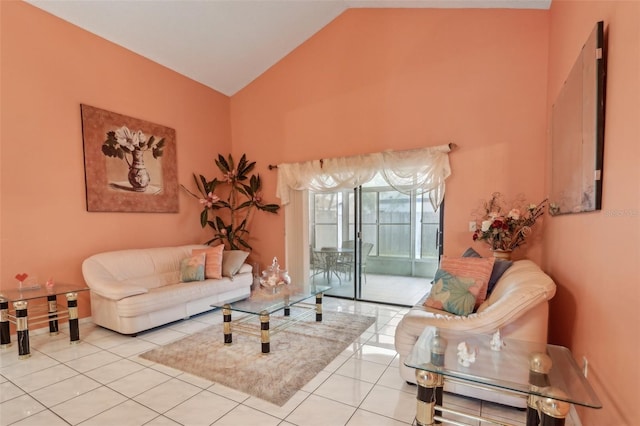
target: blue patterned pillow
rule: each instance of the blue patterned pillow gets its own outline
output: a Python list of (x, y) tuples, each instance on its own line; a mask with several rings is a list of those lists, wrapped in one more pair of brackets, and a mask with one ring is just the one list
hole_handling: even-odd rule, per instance
[(430, 307), (446, 311), (456, 315), (466, 316), (473, 312), (480, 287), (476, 279), (469, 277), (462, 277), (454, 275), (442, 269), (438, 269), (435, 274), (434, 281), (431, 291), (424, 303), (424, 306)]
[[(498, 281), (505, 272), (512, 266), (513, 262), (508, 260), (500, 259), (495, 259), (495, 261), (491, 275), (488, 285), (487, 292), (487, 297), (489, 296), (494, 288)], [(479, 258), (482, 256), (472, 248), (468, 248), (463, 254), (462, 257), (475, 257)]]
[(205, 279), (205, 267), (206, 255), (204, 252), (199, 254), (193, 255), (189, 257), (182, 260), (180, 269), (181, 279), (182, 282), (202, 281)]

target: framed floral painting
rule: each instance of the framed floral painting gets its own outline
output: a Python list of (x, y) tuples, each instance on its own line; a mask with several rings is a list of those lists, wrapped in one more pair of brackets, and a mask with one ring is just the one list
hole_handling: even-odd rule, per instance
[(176, 158), (176, 139), (175, 130), (167, 127), (86, 105), (81, 105), (82, 128), (84, 152), (87, 210), (91, 212), (156, 212), (173, 213), (178, 212), (178, 186)]

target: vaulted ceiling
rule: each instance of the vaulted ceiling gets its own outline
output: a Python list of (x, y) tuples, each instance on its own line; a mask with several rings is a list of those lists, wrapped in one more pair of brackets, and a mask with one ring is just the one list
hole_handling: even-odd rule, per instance
[(31, 4), (82, 28), (229, 96), (233, 95), (346, 10), (350, 8), (513, 8), (548, 9), (552, 0), (172, 0), (25, 0)]

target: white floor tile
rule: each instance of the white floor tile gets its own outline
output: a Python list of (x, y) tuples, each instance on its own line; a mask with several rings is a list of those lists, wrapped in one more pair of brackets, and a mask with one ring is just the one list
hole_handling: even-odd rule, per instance
[(45, 407), (31, 396), (25, 394), (0, 403), (0, 419), (2, 425), (9, 425), (20, 420), (25, 419), (46, 409)]
[(72, 360), (76, 360), (91, 354), (98, 353), (101, 349), (98, 347), (86, 342), (82, 342), (75, 344), (69, 344), (67, 341), (66, 346), (59, 350), (47, 353), (47, 355), (51, 357), (60, 362), (68, 362)]
[(51, 426), (68, 426), (68, 423), (52, 412), (48, 410), (44, 410), (27, 417), (22, 420), (12, 424), (12, 426), (44, 426), (42, 425)]
[(153, 343), (157, 345), (164, 345), (168, 343), (182, 338), (186, 336), (186, 334), (173, 329), (166, 327), (164, 327), (139, 335), (139, 339)]
[(66, 421), (74, 425), (78, 424), (124, 402), (126, 397), (105, 387), (100, 387), (58, 405), (50, 408)]
[(81, 423), (81, 426), (135, 426), (145, 424), (158, 416), (158, 413), (132, 400), (126, 400), (126, 401), (111, 408)]
[(159, 413), (163, 413), (187, 400), (198, 393), (203, 389), (177, 379), (172, 379), (164, 382), (137, 396), (133, 399), (143, 405)]
[(393, 367), (389, 366), (384, 372), (378, 381), (377, 384), (401, 391), (413, 393), (417, 393), (417, 386), (412, 386), (406, 383), (406, 381), (400, 377), (399, 369), (397, 367)]
[(371, 425), (380, 426), (405, 426), (410, 424), (379, 415), (365, 410), (358, 409), (351, 418), (345, 426), (373, 426)]
[(281, 424), (281, 419), (269, 415), (246, 406), (241, 405), (226, 414), (214, 423), (214, 426), (240, 426), (249, 425), (272, 426), (276, 426)]
[(132, 374), (145, 368), (144, 366), (128, 359), (123, 359), (118, 357), (118, 360), (86, 372), (86, 375), (103, 384), (107, 384)]
[(395, 350), (387, 349), (377, 346), (369, 345), (365, 344), (354, 354), (354, 358), (377, 363), (388, 366), (395, 357), (397, 353)]
[(164, 416), (158, 416), (149, 422), (144, 424), (144, 426), (184, 426)]
[(384, 365), (368, 361), (351, 358), (346, 361), (341, 367), (336, 370), (336, 374), (354, 378), (372, 383), (376, 383), (384, 372), (386, 368)]
[(0, 368), (0, 373), (8, 379), (11, 380), (15, 378), (31, 374), (59, 364), (56, 360), (38, 352), (34, 352), (31, 357), (24, 359), (18, 359), (18, 354), (17, 350), (6, 354), (11, 356), (9, 357), (3, 357), (3, 363), (6, 359), (7, 363)]
[(110, 352), (101, 350), (94, 353), (83, 357), (66, 362), (65, 364), (75, 370), (82, 373), (92, 370), (122, 359), (122, 358)]
[(124, 358), (129, 357), (140, 354), (153, 349), (158, 346), (150, 342), (139, 339), (132, 339), (124, 343), (113, 347), (108, 350)]
[(132, 398), (154, 387), (171, 379), (171, 377), (149, 368), (145, 368), (108, 384), (110, 388), (130, 398)]
[(359, 380), (335, 374), (330, 377), (312, 393), (317, 395), (356, 407), (358, 407), (373, 387), (373, 384)]
[(97, 382), (88, 377), (82, 375), (78, 375), (32, 392), (31, 395), (47, 407), (51, 407), (71, 399), (75, 398), (101, 386), (100, 383)]
[(360, 406), (360, 408), (368, 411), (406, 423), (411, 423), (415, 417), (416, 409), (416, 394), (398, 391), (393, 389), (382, 386), (375, 386)]
[(4, 402), (17, 397), (26, 393), (22, 389), (10, 382), (3, 382), (0, 386), (0, 403)]
[(238, 403), (205, 390), (200, 392), (191, 398), (179, 405), (164, 413), (164, 416), (173, 420), (182, 425), (191, 425), (195, 426), (202, 425), (210, 425), (228, 413), (238, 405)]
[(18, 377), (12, 380), (13, 382), (26, 392), (30, 393), (53, 384), (61, 382), (67, 379), (78, 375), (79, 373), (63, 364), (58, 364), (43, 370), (27, 375)]
[(284, 419), (310, 395), (308, 392), (300, 391), (294, 394), (283, 406), (279, 406), (255, 397), (251, 397), (242, 404), (279, 418)]
[(347, 423), (355, 411), (354, 407), (315, 395), (311, 395), (301, 403), (286, 419), (289, 422), (301, 426), (315, 426), (338, 425), (343, 425)]

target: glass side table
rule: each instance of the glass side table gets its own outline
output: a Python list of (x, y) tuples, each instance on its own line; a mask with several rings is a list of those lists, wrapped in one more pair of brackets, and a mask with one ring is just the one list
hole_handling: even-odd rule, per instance
[[(86, 285), (62, 284), (57, 283), (52, 287), (40, 286), (36, 288), (16, 289), (0, 289), (0, 348), (6, 348), (11, 345), (10, 328), (10, 322), (16, 326), (19, 359), (25, 359), (30, 356), (29, 333), (29, 319), (32, 324), (43, 324), (48, 323), (50, 334), (58, 334), (58, 319), (68, 319), (70, 331), (70, 344), (79, 343), (79, 335), (77, 293), (90, 290)], [(29, 317), (27, 307), (32, 300), (47, 298), (47, 304), (44, 310), (36, 308)], [(57, 300), (58, 295), (64, 295), (67, 301), (66, 309), (59, 310)]]
[[(504, 422), (470, 415), (443, 407), (443, 388), (445, 380), (521, 396), (527, 399), (527, 426), (563, 426), (571, 404), (594, 408), (603, 408), (601, 403), (567, 348), (560, 346), (507, 339), (502, 340), (496, 335), (474, 334), (444, 330), (440, 332), (430, 326), (421, 335), (404, 363), (408, 367), (415, 368), (418, 388), (416, 423), (421, 426), (432, 425), (444, 421), (443, 413), (448, 412), (472, 419), (505, 426)], [(459, 425), (463, 423), (452, 422)]]

